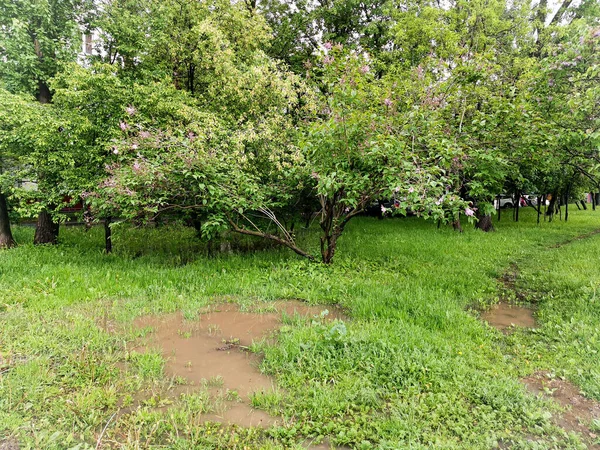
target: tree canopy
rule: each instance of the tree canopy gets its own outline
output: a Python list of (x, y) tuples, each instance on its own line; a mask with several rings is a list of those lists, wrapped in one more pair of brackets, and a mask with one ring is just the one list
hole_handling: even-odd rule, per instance
[[(98, 220), (152, 220), (163, 215), (193, 223), (200, 235), (211, 239), (225, 230), (267, 238), (311, 259), (315, 256), (296, 242), (295, 222), (318, 217), (321, 228), (321, 260), (330, 263), (347, 222), (377, 204), (382, 214), (415, 214), (460, 228), (461, 215), (489, 231), (494, 198), (501, 193), (570, 196), (600, 190), (599, 74), (600, 26), (596, 1), (563, 1), (551, 8), (547, 2), (386, 0), (359, 2), (351, 0), (305, 1), (188, 2), (149, 0), (117, 0), (97, 2), (79, 1), (0, 2), (0, 95), (4, 108), (0, 115), (0, 197), (22, 216), (43, 213), (60, 222), (63, 205), (83, 200), (84, 210)], [(82, 32), (95, 35), (92, 55), (80, 55)], [(36, 182), (37, 190), (19, 189), (22, 179)]]

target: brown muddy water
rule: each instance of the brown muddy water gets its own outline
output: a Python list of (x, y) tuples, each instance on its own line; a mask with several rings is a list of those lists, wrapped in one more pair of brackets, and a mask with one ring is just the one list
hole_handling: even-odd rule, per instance
[[(207, 420), (243, 426), (271, 426), (278, 420), (263, 411), (253, 409), (250, 404), (250, 396), (256, 392), (266, 392), (276, 390), (275, 380), (259, 371), (260, 356), (248, 351), (253, 342), (268, 338), (281, 327), (284, 314), (289, 316), (322, 317), (324, 310), (329, 312), (322, 320), (331, 320), (344, 317), (342, 311), (332, 306), (311, 306), (299, 301), (282, 301), (267, 305), (269, 312), (242, 311), (237, 304), (224, 304), (214, 305), (201, 312), (196, 320), (185, 320), (181, 313), (158, 316), (147, 316), (135, 320), (135, 327), (152, 329), (140, 346), (142, 351), (152, 348), (159, 348), (166, 361), (165, 372), (168, 376), (184, 378), (187, 382), (184, 392), (192, 392), (196, 389), (208, 388), (211, 395), (230, 398), (216, 411), (205, 416)], [(231, 392), (237, 393), (239, 397), (231, 399)], [(182, 389), (175, 389), (174, 395), (182, 393)]]
[(532, 309), (527, 307), (514, 305), (505, 302), (501, 302), (482, 312), (480, 318), (494, 328), (504, 331), (514, 326), (528, 328), (535, 328), (536, 324)]

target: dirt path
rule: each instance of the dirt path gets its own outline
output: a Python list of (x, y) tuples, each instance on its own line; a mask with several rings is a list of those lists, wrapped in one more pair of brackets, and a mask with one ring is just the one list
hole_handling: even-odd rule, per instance
[[(542, 396), (556, 402), (563, 408), (564, 412), (553, 417), (554, 424), (568, 432), (575, 432), (580, 434), (590, 449), (600, 450), (599, 437), (590, 427), (592, 420), (600, 420), (600, 402), (584, 397), (576, 386), (564, 379), (553, 377), (547, 372), (538, 372), (521, 380), (531, 394)], [(519, 303), (528, 301), (527, 295), (516, 287), (516, 281), (519, 276), (519, 269), (517, 263), (512, 263), (506, 271), (498, 280), (503, 285), (503, 291), (500, 302), (489, 309), (482, 312), (480, 317), (490, 325), (502, 331), (506, 334), (515, 326), (530, 328), (536, 327), (536, 323), (533, 308), (511, 303), (515, 300)], [(600, 233), (599, 229), (569, 239), (551, 246), (550, 249), (556, 249), (577, 241), (589, 238)]]
[(567, 431), (574, 431), (580, 433), (587, 442), (589, 449), (600, 449), (600, 444), (593, 443), (598, 439), (598, 434), (593, 432), (590, 428), (589, 424), (596, 419), (600, 419), (600, 403), (582, 396), (578, 388), (568, 381), (558, 378), (552, 377), (547, 373), (543, 372), (539, 372), (521, 380), (530, 392), (536, 395), (541, 395), (558, 403), (566, 410), (563, 413), (553, 418), (555, 424)]

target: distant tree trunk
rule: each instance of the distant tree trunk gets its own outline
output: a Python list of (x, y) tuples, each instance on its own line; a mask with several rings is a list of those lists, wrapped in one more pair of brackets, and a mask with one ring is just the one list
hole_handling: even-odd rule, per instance
[[(34, 244), (56, 244), (58, 240), (59, 225), (53, 222), (51, 215), (44, 209), (40, 213), (37, 221), (34, 239)], [(51, 99), (51, 92), (48, 85), (44, 81), (40, 80), (38, 82), (38, 91), (37, 98), (40, 103), (45, 104), (50, 103)], [(39, 43), (35, 38), (34, 43), (38, 58), (42, 59)]]
[(110, 225), (112, 221), (112, 219), (110, 216), (105, 219), (104, 223), (105, 239), (105, 252), (108, 254), (112, 253), (112, 231)]
[(490, 214), (485, 214), (485, 215), (480, 213), (480, 209), (479, 207), (476, 213), (476, 216), (478, 220), (475, 226), (476, 228), (486, 232), (494, 231), (493, 223), (492, 222), (492, 218)]
[(580, 203), (583, 209), (583, 210), (587, 210), (586, 200), (580, 200)]
[(544, 197), (543, 196), (539, 196), (537, 199), (537, 224), (541, 223), (540, 222), (541, 209), (542, 205), (542, 201), (544, 201)]
[(555, 214), (556, 210), (557, 192), (553, 193), (547, 209), (546, 213), (547, 217), (548, 215), (549, 221), (552, 221), (553, 215)]
[(5, 195), (2, 193), (0, 193), (0, 248), (10, 248), (16, 246), (16, 243), (12, 235), (9, 217), (8, 212), (8, 208)]
[(34, 237), (34, 245), (45, 244), (58, 244), (59, 224), (53, 221), (52, 216), (44, 209), (39, 214)]
[(335, 255), (337, 240), (341, 234), (341, 230), (335, 224), (335, 200), (326, 201), (326, 199), (323, 203), (322, 217), (320, 223), (321, 228), (323, 232), (320, 239), (322, 262), (326, 264), (331, 264)]
[(456, 231), (460, 233), (464, 232), (463, 231), (460, 220), (460, 216), (458, 215), (457, 215), (452, 223), (452, 224), (454, 231)]
[(518, 222), (519, 220), (519, 214), (521, 198), (521, 192), (519, 191), (517, 191), (515, 195), (515, 199), (516, 199), (514, 206), (514, 218), (515, 222)]
[(500, 196), (497, 196), (497, 203), (498, 207), (497, 209), (498, 215), (498, 219), (497, 217), (498, 222), (500, 221), (501, 217), (501, 211), (500, 200)]

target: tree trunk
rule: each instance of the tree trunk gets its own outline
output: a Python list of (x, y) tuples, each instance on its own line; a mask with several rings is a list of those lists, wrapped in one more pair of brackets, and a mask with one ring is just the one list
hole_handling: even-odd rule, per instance
[(322, 262), (326, 264), (332, 264), (335, 253), (338, 239), (342, 234), (346, 225), (350, 218), (357, 214), (360, 210), (356, 210), (342, 219), (341, 205), (338, 204), (340, 196), (338, 193), (333, 199), (322, 201), (322, 208), (320, 225), (323, 232), (320, 239), (321, 248)]
[(537, 224), (541, 223), (540, 222), (540, 218), (542, 205), (542, 201), (544, 201), (545, 204), (545, 201), (544, 196), (539, 196), (537, 199)]
[(553, 215), (555, 214), (556, 210), (556, 206), (557, 194), (553, 193), (546, 212), (547, 217), (548, 215), (549, 221), (552, 221)]
[(518, 222), (519, 220), (519, 213), (521, 201), (521, 193), (522, 192), (518, 191), (516, 193), (516, 199), (514, 207), (515, 209), (515, 217), (514, 215), (515, 222)]
[(0, 248), (10, 248), (16, 246), (16, 243), (12, 235), (9, 217), (8, 212), (8, 208), (5, 195), (2, 193), (0, 193)]
[(45, 244), (58, 244), (59, 224), (54, 222), (51, 215), (45, 210), (42, 210), (39, 214), (34, 237), (34, 245)]
[(336, 249), (337, 241), (340, 234), (334, 231), (334, 232), (330, 234), (326, 234), (321, 237), (321, 246), (322, 262), (326, 264), (332, 264)]
[(580, 203), (583, 209), (583, 210), (587, 210), (587, 206), (586, 204), (587, 200), (585, 199), (583, 200), (581, 200)]
[(484, 215), (479, 213), (479, 208), (476, 214), (476, 216), (478, 220), (476, 224), (475, 225), (476, 229), (479, 229), (485, 232), (495, 231), (494, 230), (493, 224), (492, 222), (492, 218), (490, 214)]
[(105, 219), (104, 223), (105, 239), (105, 252), (108, 254), (112, 253), (112, 231), (110, 226), (112, 219), (110, 216)]
[[(58, 240), (58, 231), (59, 225), (53, 221), (52, 217), (46, 210), (42, 210), (39, 215), (37, 221), (34, 239), (34, 244), (56, 244)], [(37, 99), (40, 103), (45, 104), (50, 103), (52, 95), (48, 85), (42, 80), (38, 80), (38, 88)], [(39, 43), (36, 38), (34, 40), (34, 44), (38, 58), (42, 59)]]
[(454, 231), (456, 231), (460, 233), (464, 232), (463, 231), (460, 220), (460, 217), (456, 217), (452, 224)]
[(501, 196), (497, 196), (497, 201), (498, 209), (497, 207), (498, 216), (497, 218), (498, 222), (500, 221), (501, 217), (500, 197)]

